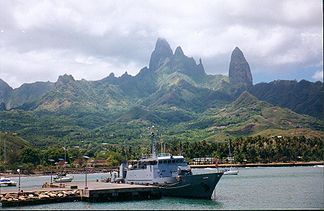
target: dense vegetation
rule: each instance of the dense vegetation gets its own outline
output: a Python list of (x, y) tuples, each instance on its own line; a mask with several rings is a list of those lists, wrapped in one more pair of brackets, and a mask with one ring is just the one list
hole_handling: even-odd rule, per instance
[[(87, 155), (95, 159), (106, 160), (108, 165), (114, 166), (124, 159), (135, 159), (149, 152), (148, 128), (155, 124), (158, 129), (158, 147), (165, 146), (168, 152), (175, 154), (182, 153), (186, 158), (191, 159), (197, 157), (216, 157), (223, 160), (228, 154), (228, 141), (232, 140), (232, 152), (237, 162), (262, 162), (323, 160), (323, 123), (319, 120), (308, 116), (304, 116), (279, 107), (260, 101), (245, 91), (241, 96), (231, 103), (220, 109), (211, 109), (199, 114), (179, 109), (159, 108), (155, 110), (146, 110), (142, 107), (136, 107), (129, 110), (120, 111), (112, 110), (105, 112), (81, 112), (77, 110), (64, 110), (59, 112), (39, 111), (25, 111), (17, 110), (0, 112), (0, 121), (1, 129), (8, 132), (2, 134), (0, 144), (6, 142), (7, 147), (6, 160), (3, 159), (3, 147), (1, 147), (1, 159), (6, 169), (13, 169), (19, 165), (26, 169), (36, 168), (52, 164), (47, 159), (53, 159), (57, 161), (65, 157), (70, 164), (74, 161), (82, 164), (82, 155)], [(281, 139), (273, 138), (278, 136), (285, 136)], [(68, 149), (66, 156), (63, 147)]]
[[(251, 137), (228, 139), (221, 141), (186, 141), (176, 140), (168, 141), (159, 136), (156, 149), (160, 152), (167, 152), (173, 154), (182, 154), (188, 160), (199, 157), (212, 157), (217, 159), (221, 162), (226, 162), (226, 159), (229, 155), (229, 147), (230, 145), (232, 155), (237, 163), (247, 162), (246, 163), (264, 162), (262, 163), (275, 162), (304, 161), (315, 161), (324, 160), (324, 142), (319, 138), (307, 138), (303, 136), (297, 137), (282, 137), (278, 136), (266, 138), (259, 136)], [(32, 170), (35, 169), (42, 169), (46, 166), (54, 165), (48, 160), (53, 159), (57, 162), (62, 159), (66, 159), (70, 166), (80, 166), (84, 165), (83, 155), (87, 155), (96, 160), (105, 160), (108, 166), (116, 166), (123, 160), (135, 159), (149, 153), (149, 140), (145, 136), (142, 143), (136, 142), (125, 142), (122, 144), (111, 144), (105, 143), (90, 149), (78, 147), (59, 147), (37, 148), (32, 147), (24, 140), (12, 134), (1, 134), (1, 141), (2, 147), (5, 143), (16, 143), (7, 146), (6, 157), (3, 150), (0, 151), (1, 155), (1, 163), (0, 170), (20, 168)]]

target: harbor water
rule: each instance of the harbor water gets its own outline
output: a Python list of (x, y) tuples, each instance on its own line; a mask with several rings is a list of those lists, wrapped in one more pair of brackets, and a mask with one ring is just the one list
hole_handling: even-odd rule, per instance
[[(217, 185), (211, 200), (174, 198), (166, 197), (156, 200), (113, 202), (90, 203), (84, 202), (72, 202), (8, 208), (1, 209), (19, 209), (23, 210), (30, 209), (56, 209), (60, 210), (73, 209), (96, 209), (136, 209), (140, 210), (147, 209), (151, 210), (158, 209), (158, 210), (165, 209), (179, 210), (188, 209), (194, 210), (211, 209), (299, 209), (324, 209), (324, 168), (319, 166), (312, 167), (265, 167), (239, 168), (239, 175), (224, 175)], [(50, 176), (38, 176), (36, 177), (21, 177), (21, 189), (26, 190), (33, 188), (38, 188), (45, 182), (50, 182)], [(102, 173), (100, 174), (88, 174), (88, 180), (95, 181), (106, 175)], [(74, 181), (85, 181), (85, 175), (80, 174), (74, 175)], [(193, 169), (193, 173), (201, 173), (211, 171), (214, 169)], [(17, 191), (18, 187), (1, 187), (1, 191), (9, 190), (13, 191)], [(13, 180), (18, 181), (17, 176)]]

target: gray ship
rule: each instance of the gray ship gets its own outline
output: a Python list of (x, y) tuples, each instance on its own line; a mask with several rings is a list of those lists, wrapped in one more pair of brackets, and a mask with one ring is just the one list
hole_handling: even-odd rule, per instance
[(160, 187), (163, 195), (170, 196), (192, 198), (201, 198), (210, 199), (215, 188), (223, 173), (222, 171), (202, 174), (193, 174), (190, 167), (185, 160), (183, 156), (173, 156), (169, 154), (165, 154), (156, 155), (156, 150), (155, 148), (156, 144), (154, 132), (151, 131), (151, 156), (147, 158), (143, 158), (132, 162), (125, 168), (121, 165), (121, 174), (123, 171), (123, 178), (126, 183), (137, 184), (145, 184), (156, 185)]

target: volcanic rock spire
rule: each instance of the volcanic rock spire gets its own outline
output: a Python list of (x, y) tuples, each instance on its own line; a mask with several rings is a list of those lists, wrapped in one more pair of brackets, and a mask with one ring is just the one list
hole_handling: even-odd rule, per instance
[(169, 44), (165, 39), (159, 38), (158, 39), (156, 43), (154, 51), (152, 52), (149, 64), (149, 69), (153, 71), (157, 70), (163, 63), (164, 62), (166, 58), (171, 57), (173, 54), (172, 50)]
[(253, 81), (249, 65), (244, 56), (241, 50), (237, 47), (233, 50), (231, 57), (230, 65), (229, 70), (229, 80), (231, 84), (238, 85), (244, 85), (248, 87), (250, 87), (253, 85)]

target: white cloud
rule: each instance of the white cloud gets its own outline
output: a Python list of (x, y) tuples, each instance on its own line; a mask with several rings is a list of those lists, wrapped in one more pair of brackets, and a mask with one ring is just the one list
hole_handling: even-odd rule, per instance
[(29, 83), (37, 81), (56, 81), (59, 75), (62, 75), (66, 73), (72, 74), (75, 79), (99, 80), (107, 76), (112, 72), (114, 72), (116, 76), (120, 76), (127, 70), (129, 74), (135, 75), (137, 73), (141, 66), (135, 62), (131, 62), (126, 64), (119, 64), (115, 58), (108, 58), (100, 59), (90, 56), (83, 55), (68, 51), (54, 50), (50, 52), (48, 50), (44, 51), (31, 51), (23, 53), (8, 51), (2, 51), (0, 48), (0, 62), (2, 70), (11, 70), (9, 71), (0, 71), (0, 78), (6, 78), (8, 83), (13, 87), (19, 87), (22, 79), (24, 83)]
[(312, 78), (316, 81), (323, 81), (323, 71), (322, 70), (318, 70), (320, 71), (316, 71), (313, 75)]
[[(99, 79), (106, 76), (111, 72), (119, 75), (126, 71), (134, 75), (143, 67), (147, 65), (157, 37), (163, 37), (168, 40), (173, 49), (180, 45), (188, 56), (192, 56), (197, 59), (202, 58), (206, 71), (213, 74), (226, 73), (231, 52), (238, 45), (243, 51), (251, 66), (254, 73), (288, 71), (309, 68), (318, 68), (318, 64), (323, 65), (323, 37), (322, 0), (284, 0), (280, 1), (266, 0), (193, 0), (165, 1), (143, 0), (132, 1), (80, 0), (48, 0), (44, 1), (32, 0), (20, 1), (0, 1), (0, 50), (1, 54), (0, 63), (0, 77), (13, 86), (38, 80), (56, 80), (58, 75), (66, 73), (71, 74), (76, 78), (84, 78), (90, 80)], [(310, 70), (308, 74), (311, 80), (314, 71)]]

